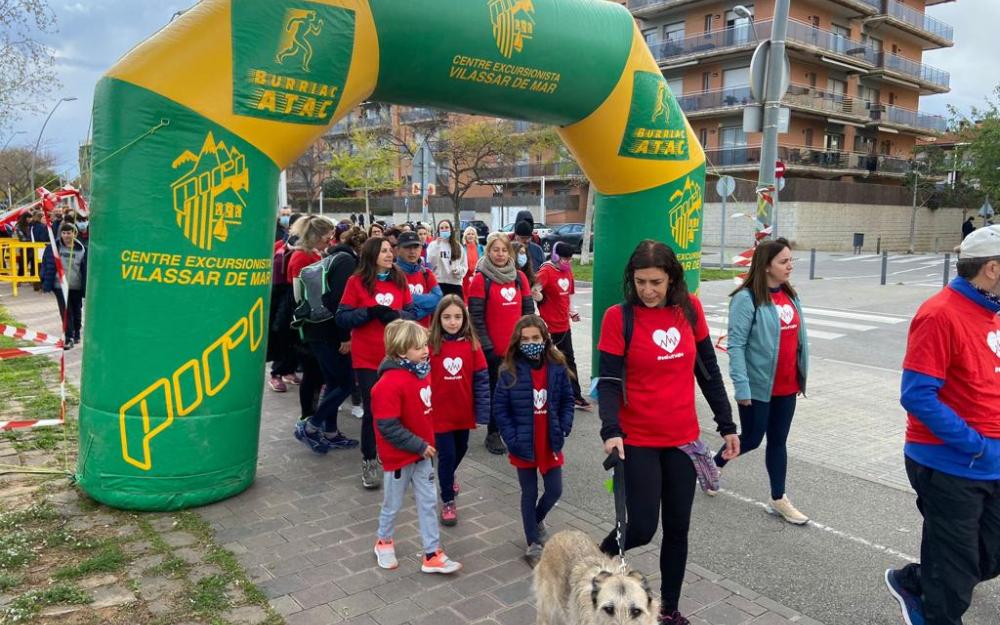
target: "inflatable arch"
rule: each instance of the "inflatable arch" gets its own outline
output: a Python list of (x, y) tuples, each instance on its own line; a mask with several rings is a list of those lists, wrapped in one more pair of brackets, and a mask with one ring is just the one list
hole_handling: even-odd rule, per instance
[(655, 238), (669, 242), (684, 262), (689, 282), (698, 283), (705, 156), (627, 9), (604, 0), (204, 0), (120, 60), (97, 85), (93, 118), (93, 221), (77, 476), (86, 493), (111, 506), (134, 509), (176, 509), (204, 504), (236, 494), (252, 484), (256, 468), (278, 173), (351, 109), (367, 99), (505, 117), (554, 125), (597, 191), (595, 223), (595, 332), (604, 309), (620, 298), (622, 267), (638, 239)]

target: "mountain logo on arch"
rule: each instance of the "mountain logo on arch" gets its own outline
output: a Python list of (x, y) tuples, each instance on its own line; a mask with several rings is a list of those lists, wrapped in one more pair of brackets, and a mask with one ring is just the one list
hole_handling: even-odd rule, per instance
[(519, 53), (523, 52), (525, 41), (533, 38), (535, 19), (535, 8), (532, 0), (489, 0), (489, 7), (494, 39), (500, 54), (509, 60), (515, 52)]
[(701, 220), (703, 203), (703, 198), (700, 185), (689, 175), (684, 182), (683, 187), (676, 189), (669, 198), (670, 204), (669, 219), (671, 234), (675, 242), (682, 248), (686, 249), (695, 243)]

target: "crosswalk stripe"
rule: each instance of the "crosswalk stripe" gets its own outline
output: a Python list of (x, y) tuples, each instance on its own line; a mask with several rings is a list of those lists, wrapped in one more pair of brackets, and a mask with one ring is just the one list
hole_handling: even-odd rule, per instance
[[(877, 328), (877, 326), (859, 324), (823, 319), (819, 319), (810, 317), (807, 321), (807, 326), (810, 336), (813, 332), (812, 328), (815, 326), (835, 328), (847, 330), (859, 331), (863, 332), (873, 330)], [(722, 321), (728, 323), (728, 317), (724, 316), (717, 317), (713, 316), (713, 320), (717, 318)]]
[[(809, 339), (832, 340), (844, 337), (846, 335), (842, 334), (809, 329), (808, 332)], [(710, 334), (716, 337), (728, 334), (726, 329), (715, 326), (709, 325)]]
[(845, 262), (875, 258), (879, 258), (879, 255), (860, 255), (856, 256), (853, 256), (833, 259), (833, 262)]
[(817, 315), (830, 317), (851, 319), (861, 321), (867, 321), (886, 324), (897, 324), (907, 322), (907, 318), (885, 316), (872, 314), (859, 313), (837, 310), (804, 307), (802, 310), (810, 315)]
[[(810, 319), (807, 323), (807, 331), (810, 338), (817, 338), (830, 340), (843, 337), (844, 334), (814, 330), (812, 326), (825, 324), (814, 322)], [(713, 316), (711, 320), (713, 322), (728, 324), (728, 317), (723, 316), (717, 317)], [(862, 328), (869, 329), (874, 329), (874, 326), (858, 326), (844, 329), (858, 329)], [(849, 326), (852, 324), (841, 324), (841, 326)]]
[[(887, 259), (890, 262), (899, 262), (905, 259), (913, 258), (907, 255), (895, 255), (891, 256), (888, 256)], [(881, 260), (881, 256), (876, 256), (875, 258), (867, 259), (863, 262), (867, 262), (871, 263), (876, 261)]]
[(928, 261), (928, 257), (924, 256), (912, 256), (907, 258), (903, 258), (896, 260), (896, 264), (904, 264), (924, 261)]

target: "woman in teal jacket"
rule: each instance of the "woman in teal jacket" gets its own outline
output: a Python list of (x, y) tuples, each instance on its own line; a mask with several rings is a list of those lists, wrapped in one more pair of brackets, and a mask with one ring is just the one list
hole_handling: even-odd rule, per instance
[[(789, 282), (793, 268), (792, 253), (787, 240), (780, 238), (760, 244), (754, 252), (749, 273), (741, 286), (732, 293), (728, 324), (728, 349), (731, 379), (734, 386), (741, 424), (740, 447), (741, 455), (757, 449), (766, 437), (766, 463), (771, 489), (770, 512), (793, 524), (804, 525), (809, 519), (792, 505), (785, 492), (787, 465), (787, 439), (795, 409), (797, 395), (805, 393), (808, 361), (808, 340), (801, 306), (795, 291)], [(720, 449), (714, 460), (720, 468), (727, 464)]]

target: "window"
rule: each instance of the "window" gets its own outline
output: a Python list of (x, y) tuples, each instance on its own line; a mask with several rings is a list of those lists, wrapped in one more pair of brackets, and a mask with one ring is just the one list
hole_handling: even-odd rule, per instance
[(889, 155), (891, 152), (892, 142), (888, 140), (880, 142), (880, 153), (884, 155)]
[(583, 231), (583, 226), (580, 224), (575, 224), (571, 226), (570, 231), (571, 234), (581, 234)]
[(708, 139), (708, 130), (705, 128), (701, 128), (698, 132), (699, 142), (704, 149), (707, 149)]
[(711, 32), (713, 25), (713, 14), (707, 14), (704, 18), (704, 32), (706, 33)]
[(806, 74), (808, 83), (810, 87), (816, 87), (817, 81), (817, 74), (814, 72), (810, 72)]
[(746, 146), (746, 136), (741, 126), (730, 126), (721, 128), (721, 146), (724, 150)]
[(662, 29), (664, 41), (669, 41), (678, 42), (684, 39), (685, 35), (685, 22), (678, 22), (664, 25)]
[(657, 30), (654, 26), (653, 28), (649, 28), (641, 30), (644, 41), (647, 45), (651, 44), (655, 40), (657, 32)]
[(744, 67), (740, 68), (723, 70), (723, 89), (745, 86), (749, 85), (749, 67)]
[(851, 28), (847, 27), (836, 24), (831, 24), (831, 30), (834, 34), (849, 40), (851, 37)]
[(880, 38), (872, 37), (863, 33), (861, 36), (861, 42), (871, 47), (876, 53), (880, 53), (883, 48), (883, 42)]
[(804, 130), (804, 145), (807, 147), (813, 147), (813, 129), (808, 128)]
[(891, 92), (890, 91), (888, 101), (889, 105), (894, 105), (897, 99), (895, 93)]
[[(753, 28), (752, 19), (739, 16), (733, 9), (725, 12), (725, 26), (727, 30), (727, 44), (732, 45), (739, 45), (751, 42), (753, 38), (751, 29)], [(753, 13), (753, 5), (745, 5), (752, 15)]]
[(878, 104), (880, 101), (880, 91), (877, 89), (869, 87), (859, 84), (858, 93), (860, 99), (874, 105)]
[(838, 152), (843, 150), (844, 146), (844, 135), (840, 133), (836, 133), (826, 132), (824, 139), (824, 148), (828, 151), (834, 151)]
[(820, 26), (820, 20), (819, 16), (809, 16), (808, 21), (811, 25), (811, 26), (815, 28), (819, 28)]
[(832, 78), (828, 78), (828, 82), (827, 91), (832, 94), (841, 98), (847, 93), (847, 85), (846, 81)]
[(711, 72), (703, 72), (702, 77), (702, 91), (707, 91), (711, 89)]
[(668, 79), (667, 82), (669, 88), (671, 92), (675, 97), (679, 97), (683, 95), (683, 78), (675, 78), (673, 79)]

